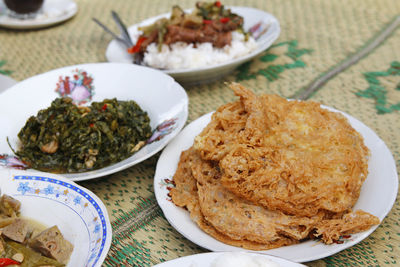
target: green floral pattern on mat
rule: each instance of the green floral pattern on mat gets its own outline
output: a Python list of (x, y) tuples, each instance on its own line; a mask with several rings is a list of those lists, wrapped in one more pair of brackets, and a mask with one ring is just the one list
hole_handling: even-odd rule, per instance
[(151, 258), (151, 252), (146, 246), (148, 242), (152, 242), (152, 236), (149, 236), (147, 241), (139, 241), (138, 239), (134, 238), (135, 232), (149, 224), (156, 217), (161, 216), (161, 211), (157, 204), (156, 200), (154, 198), (148, 199), (142, 197), (140, 202), (135, 209), (128, 212), (122, 212), (115, 221), (112, 222), (113, 234), (112, 246), (109, 255), (105, 261), (105, 266), (150, 266)]
[(0, 60), (0, 74), (9, 75), (13, 72), (12, 71), (4, 69), (2, 69), (3, 67), (6, 63), (6, 61), (4, 60)]
[[(400, 76), (400, 61), (393, 61), (387, 71), (375, 72), (370, 72), (364, 73), (364, 77), (365, 77), (369, 85), (369, 87), (363, 91), (359, 91), (355, 93), (357, 96), (374, 99), (375, 101), (375, 107), (378, 114), (390, 113), (396, 110), (400, 110), (400, 102), (393, 104), (388, 103), (388, 99), (387, 94), (388, 94), (388, 90), (382, 83), (379, 78), (383, 77), (394, 76)], [(398, 91), (400, 91), (400, 83), (398, 83), (395, 88)]]
[(379, 266), (373, 251), (369, 245), (369, 242), (365, 241), (358, 244), (348, 249), (333, 256), (322, 259), (326, 264), (327, 267), (342, 266)]
[[(115, 237), (113, 240), (113, 245), (110, 251), (112, 252), (105, 262), (105, 266), (152, 266), (148, 263), (150, 262), (150, 257), (151, 251), (145, 247), (145, 244), (139, 242), (135, 239), (128, 239), (128, 243), (126, 236), (121, 237)], [(136, 255), (133, 258), (132, 255)]]
[[(298, 43), (297, 39), (292, 41), (282, 42), (271, 46), (271, 48), (285, 46), (287, 46), (287, 51), (283, 54), (292, 59), (292, 63), (280, 64), (269, 64), (265, 67), (258, 70), (254, 72), (250, 71), (250, 67), (254, 61), (250, 61), (242, 65), (238, 68), (237, 79), (239, 81), (245, 80), (254, 79), (259, 75), (264, 76), (269, 81), (274, 81), (279, 78), (279, 74), (283, 72), (288, 69), (298, 68), (305, 67), (306, 63), (300, 58), (305, 54), (309, 54), (313, 51), (310, 49), (297, 49)], [(270, 49), (269, 49), (261, 55), (257, 60), (266, 63), (271, 63), (275, 61), (280, 56), (270, 52)]]

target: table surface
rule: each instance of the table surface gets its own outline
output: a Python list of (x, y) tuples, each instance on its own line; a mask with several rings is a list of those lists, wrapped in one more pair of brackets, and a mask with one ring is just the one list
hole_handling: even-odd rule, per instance
[[(256, 59), (238, 68), (235, 72), (219, 81), (206, 85), (185, 87), (190, 100), (188, 123), (235, 98), (222, 82), (237, 81), (259, 93), (272, 93), (287, 97), (296, 97), (317, 101), (348, 113), (362, 121), (376, 132), (387, 144), (394, 156), (398, 170), (400, 165), (400, 16), (400, 0), (330, 0), (251, 0), (247, 1), (227, 0), (223, 4), (240, 6), (244, 5), (264, 10), (274, 14), (280, 22), (282, 31), (280, 36), (273, 46)], [(12, 78), (19, 80), (60, 67), (91, 62), (105, 62), (105, 49), (112, 38), (91, 21), (95, 17), (117, 31), (110, 15), (111, 10), (117, 11), (126, 23), (130, 25), (152, 16), (170, 11), (172, 5), (178, 3), (185, 8), (191, 8), (196, 1), (156, 0), (149, 1), (129, 0), (77, 0), (79, 11), (73, 19), (59, 25), (39, 30), (23, 31), (0, 29), (0, 73), (8, 73)], [(108, 210), (114, 232), (112, 246), (103, 266), (150, 266), (168, 260), (205, 251), (180, 235), (166, 220), (156, 202), (152, 186), (155, 167), (159, 154), (131, 168), (103, 178), (79, 183), (94, 192), (103, 200)], [(400, 204), (396, 202), (392, 210), (375, 232), (362, 242), (333, 256), (305, 264), (311, 266), (380, 266), (400, 264)]]

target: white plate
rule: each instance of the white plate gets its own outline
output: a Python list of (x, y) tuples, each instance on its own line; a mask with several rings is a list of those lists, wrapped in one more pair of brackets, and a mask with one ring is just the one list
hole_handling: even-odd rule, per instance
[(0, 172), (0, 183), (1, 193), (9, 195), (15, 198), (21, 202), (21, 215), (25, 217), (31, 218), (49, 227), (57, 225), (65, 238), (73, 244), (74, 248), (67, 267), (81, 267), (86, 266), (97, 267), (101, 266), (107, 254), (111, 244), (112, 238), (112, 230), (106, 208), (99, 198), (89, 190), (66, 179), (56, 175), (44, 173), (33, 173), (26, 171), (19, 171), (2, 169)]
[[(154, 132), (154, 137), (159, 136), (159, 139), (147, 144), (129, 158), (104, 168), (87, 172), (72, 174), (62, 174), (63, 176), (75, 181), (85, 180), (110, 174), (125, 169), (146, 159), (158, 152), (181, 130), (185, 123), (188, 115), (188, 98), (184, 89), (170, 77), (156, 70), (131, 64), (107, 63), (96, 63), (71, 66), (58, 69), (32, 77), (19, 83), (0, 94), (0, 125), (8, 125), (0, 130), (0, 154), (12, 155), (12, 151), (7, 143), (7, 136), (13, 148), (18, 148), (18, 139), (17, 134), (24, 125), (29, 117), (36, 114), (41, 109), (47, 108), (54, 99), (60, 96), (56, 89), (61, 77), (64, 81), (66, 76), (70, 77), (70, 80), (74, 80), (74, 75), (78, 74), (77, 69), (87, 72), (87, 79), (93, 79), (90, 88), (82, 86), (71, 87), (71, 94), (67, 95), (82, 101), (101, 101), (107, 98), (116, 98), (120, 100), (134, 100), (147, 112), (150, 119), (150, 126), (154, 130), (159, 126), (166, 126)], [(169, 119), (174, 121), (168, 124)], [(92, 100), (89, 99), (92, 94)]]
[[(167, 197), (168, 191), (165, 185), (164, 179), (173, 177), (182, 151), (188, 149), (193, 143), (194, 139), (210, 121), (211, 117), (211, 112), (192, 122), (166, 147), (161, 155), (157, 164), (154, 182), (154, 187), (156, 198), (165, 216), (172, 226), (188, 239), (200, 246), (208, 249), (212, 251), (242, 251), (243, 249), (225, 244), (216, 240), (204, 232), (191, 220), (187, 211), (174, 205)], [(395, 163), (391, 153), (383, 141), (369, 128), (361, 122), (347, 114), (341, 112), (345, 116), (347, 117), (350, 123), (364, 138), (366, 146), (370, 149), (371, 153), (369, 164), (369, 174), (362, 187), (359, 199), (354, 207), (354, 210), (361, 209), (370, 213), (376, 216), (382, 221), (391, 209), (397, 196), (398, 184), (398, 180)], [(352, 235), (351, 239), (342, 244), (338, 244), (326, 245), (320, 242), (312, 241), (303, 242), (299, 244), (263, 251), (261, 253), (277, 256), (297, 262), (303, 262), (315, 260), (329, 256), (356, 244), (372, 233), (378, 226), (374, 226), (368, 230), (357, 234)], [(328, 109), (335, 112), (340, 112), (331, 108)]]
[(0, 93), (4, 91), (10, 87), (16, 84), (18, 82), (13, 79), (7, 76), (0, 74)]
[[(193, 255), (183, 257), (155, 265), (153, 267), (175, 267), (177, 266), (182, 267), (211, 267), (211, 264), (219, 257), (223, 256), (226, 252), (212, 252), (208, 253), (204, 253)], [(255, 257), (262, 257), (277, 264), (281, 267), (300, 267), (304, 266), (304, 265), (286, 260), (281, 258), (257, 253), (248, 253), (242, 252), (249, 256)], [(234, 253), (233, 256), (237, 256)], [(230, 267), (229, 265), (225, 267)], [(227, 254), (230, 255), (232, 254)]]
[(0, 27), (12, 29), (36, 29), (50, 26), (67, 20), (71, 18), (76, 14), (78, 10), (77, 5), (73, 0), (45, 0), (41, 10), (35, 18), (29, 19), (18, 19), (10, 17), (6, 14), (6, 8), (2, 0), (0, 3)]
[[(171, 70), (164, 70), (162, 71), (172, 76), (178, 81), (186, 84), (203, 83), (214, 81), (234, 70), (238, 66), (243, 63), (250, 60), (264, 51), (277, 39), (280, 33), (280, 26), (278, 20), (272, 15), (261, 10), (247, 7), (230, 7), (233, 12), (244, 17), (244, 29), (247, 30), (252, 26), (261, 21), (267, 22), (270, 25), (266, 33), (263, 34), (257, 41), (258, 47), (254, 51), (247, 55), (227, 62), (222, 64), (200, 68), (193, 69)], [(106, 50), (106, 57), (109, 62), (115, 62), (132, 63), (132, 56), (126, 52), (126, 47), (117, 41), (116, 40), (112, 40)], [(170, 13), (165, 14), (147, 19), (140, 23), (127, 28), (132, 35), (139, 26), (148, 25), (163, 17), (169, 17)]]

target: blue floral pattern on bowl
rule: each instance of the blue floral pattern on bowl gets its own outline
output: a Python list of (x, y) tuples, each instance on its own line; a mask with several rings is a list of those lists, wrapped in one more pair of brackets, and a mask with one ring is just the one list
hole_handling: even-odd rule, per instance
[[(83, 232), (87, 233), (89, 244), (87, 244), (89, 249), (87, 254), (86, 259), (80, 259), (84, 266), (100, 266), (104, 259), (107, 253), (111, 243), (112, 232), (107, 212), (101, 201), (92, 193), (86, 189), (78, 185), (63, 178), (56, 178), (52, 175), (47, 176), (35, 175), (23, 175), (23, 172), (19, 172), (18, 175), (13, 175), (11, 180), (8, 180), (6, 186), (2, 186), (2, 193), (7, 193), (14, 197), (25, 197), (22, 199), (44, 199), (54, 201), (76, 214), (84, 227)], [(23, 200), (21, 205), (24, 206)]]

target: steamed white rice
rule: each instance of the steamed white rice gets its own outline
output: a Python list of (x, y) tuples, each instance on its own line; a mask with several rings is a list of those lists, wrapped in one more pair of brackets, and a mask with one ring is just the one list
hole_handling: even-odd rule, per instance
[(250, 37), (247, 42), (244, 39), (244, 35), (237, 32), (232, 32), (232, 43), (222, 48), (214, 48), (211, 43), (199, 43), (195, 48), (193, 44), (187, 44), (183, 42), (175, 43), (169, 46), (164, 44), (162, 47), (161, 52), (158, 51), (157, 44), (153, 43), (148, 46), (143, 59), (144, 64), (155, 68), (171, 70), (182, 69), (191, 69), (214, 65), (227, 62), (233, 59), (241, 57), (248, 54), (257, 48), (257, 44), (254, 38)]

